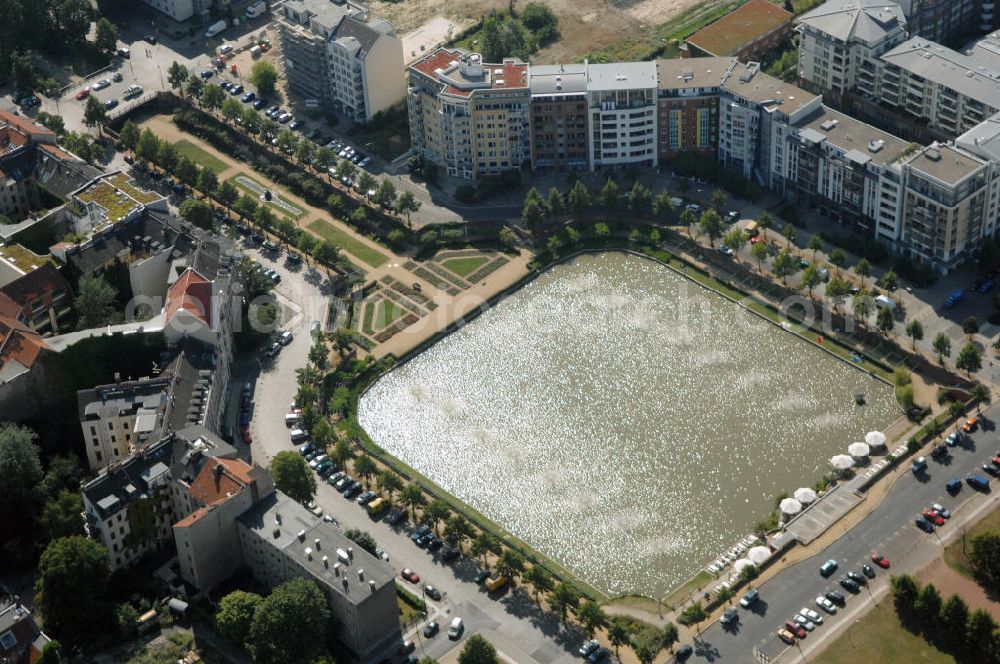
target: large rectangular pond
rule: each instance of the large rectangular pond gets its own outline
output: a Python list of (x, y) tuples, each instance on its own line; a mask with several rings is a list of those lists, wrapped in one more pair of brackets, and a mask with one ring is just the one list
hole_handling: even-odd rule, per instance
[[(619, 252), (581, 257), (552, 269), (468, 325), (377, 381), (359, 403), (359, 420), (376, 443), (608, 595), (636, 593), (660, 598), (742, 537), (769, 511), (776, 493), (815, 483), (831, 457), (872, 429), (882, 429), (899, 415), (891, 388), (654, 262)], [(855, 406), (854, 395), (865, 393), (867, 405)]]

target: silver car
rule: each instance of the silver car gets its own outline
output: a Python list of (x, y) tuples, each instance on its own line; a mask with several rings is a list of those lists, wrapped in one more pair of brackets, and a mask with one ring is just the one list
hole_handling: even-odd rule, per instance
[(836, 606), (828, 599), (822, 596), (816, 597), (815, 603), (819, 606), (825, 611), (830, 614), (835, 614), (837, 610)]
[(101, 79), (92, 86), (93, 91), (98, 91), (106, 88), (110, 86), (111, 82), (107, 79)]
[(797, 614), (794, 618), (795, 623), (801, 626), (807, 630), (807, 631), (811, 632), (815, 629), (816, 625), (805, 617), (803, 615)]
[(818, 625), (822, 624), (824, 619), (822, 615), (815, 611), (804, 606), (799, 613), (807, 618), (814, 623)]

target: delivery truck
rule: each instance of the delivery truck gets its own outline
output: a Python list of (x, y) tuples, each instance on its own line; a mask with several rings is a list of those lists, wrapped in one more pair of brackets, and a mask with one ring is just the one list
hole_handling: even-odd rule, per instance
[(227, 26), (227, 22), (224, 20), (220, 20), (210, 26), (205, 33), (206, 39), (210, 39), (221, 33), (225, 30)]

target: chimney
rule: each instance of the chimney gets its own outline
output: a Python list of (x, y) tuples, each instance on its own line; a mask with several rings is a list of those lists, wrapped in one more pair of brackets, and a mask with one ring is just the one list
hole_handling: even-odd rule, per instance
[(369, 586), (373, 594), (376, 590), (376, 584), (374, 580), (369, 580)]
[(314, 539), (314, 545), (316, 550), (319, 551), (321, 548), (321, 541), (319, 538), (315, 538), (317, 539)]
[(352, 547), (348, 547), (347, 550), (348, 557), (351, 559), (353, 559), (353, 549)]
[(306, 547), (305, 550), (305, 554), (307, 558), (307, 560), (311, 561), (312, 559), (312, 550), (310, 547)]
[(328, 556), (324, 555), (322, 556), (322, 560), (324, 567), (325, 568), (329, 568)]
[(307, 532), (303, 529), (297, 533), (297, 537), (300, 541), (304, 542), (305, 536), (305, 532)]
[(359, 580), (360, 581), (364, 582), (364, 570), (363, 568), (359, 568), (357, 572)]

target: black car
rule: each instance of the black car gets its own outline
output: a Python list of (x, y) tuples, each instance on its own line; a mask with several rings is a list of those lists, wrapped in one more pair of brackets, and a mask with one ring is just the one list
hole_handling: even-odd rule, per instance
[(406, 514), (406, 508), (399, 506), (397, 506), (390, 509), (386, 514), (383, 520), (390, 525), (395, 525), (405, 518)]
[(842, 606), (846, 604), (846, 597), (838, 591), (832, 590), (825, 594), (826, 598), (834, 603)]
[(442, 548), (443, 544), (443, 541), (435, 536), (432, 536), (428, 542), (427, 545), (428, 550), (432, 551), (436, 551)]
[(438, 633), (440, 628), (438, 623), (435, 621), (430, 621), (427, 625), (423, 631), (424, 638), (431, 638)]
[(415, 542), (419, 547), (423, 548), (427, 547), (430, 542), (434, 536), (428, 533), (427, 533), (422, 536), (418, 538)]
[(262, 109), (266, 104), (266, 100), (258, 98), (253, 104), (253, 108), (258, 111)]
[(873, 567), (865, 563), (862, 568), (863, 573), (869, 578), (873, 578), (877, 575)]
[(234, 96), (242, 94), (244, 92), (244, 88), (242, 84), (236, 84), (230, 87), (230, 94)]
[(157, 44), (157, 38), (152, 34), (148, 34), (144, 35), (143, 39), (147, 42), (154, 45)]
[(860, 586), (851, 578), (847, 576), (843, 576), (839, 581), (840, 585), (845, 589), (852, 593), (856, 593), (860, 591)]
[(428, 585), (424, 589), (424, 593), (433, 600), (438, 601), (440, 600), (442, 596), (439, 590), (437, 590), (434, 586)]
[(984, 464), (982, 466), (982, 470), (991, 475), (996, 476), (1000, 476), (1000, 468), (996, 464), (991, 462), (992, 463)]
[(475, 578), (475, 582), (479, 585), (481, 585), (491, 576), (491, 572), (488, 570), (482, 570), (477, 574)]
[(301, 128), (305, 124), (303, 120), (295, 119), (289, 126), (289, 130), (295, 131)]
[(431, 529), (430, 526), (423, 525), (414, 530), (410, 537), (411, 540), (416, 543), (420, 539), (429, 533)]
[(675, 661), (684, 661), (688, 659), (693, 653), (693, 648), (690, 644), (686, 644), (678, 649), (675, 654)]
[(849, 571), (847, 573), (847, 577), (854, 581), (857, 585), (861, 586), (867, 584), (867, 580), (865, 576), (857, 572)]

